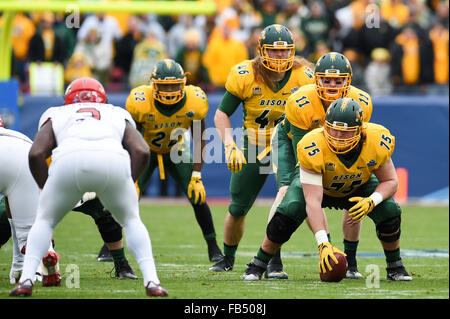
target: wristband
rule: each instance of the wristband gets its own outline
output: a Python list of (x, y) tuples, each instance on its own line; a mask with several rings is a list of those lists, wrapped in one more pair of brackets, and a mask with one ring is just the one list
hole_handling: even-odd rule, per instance
[(315, 237), (318, 244), (319, 245), (323, 243), (328, 242), (328, 238), (327, 234), (325, 230), (320, 230), (315, 233)]
[(379, 192), (375, 192), (373, 193), (369, 196), (373, 201), (375, 206), (379, 204), (383, 201), (383, 197)]
[(192, 173), (192, 177), (199, 178), (201, 178), (201, 172), (197, 171), (193, 171)]

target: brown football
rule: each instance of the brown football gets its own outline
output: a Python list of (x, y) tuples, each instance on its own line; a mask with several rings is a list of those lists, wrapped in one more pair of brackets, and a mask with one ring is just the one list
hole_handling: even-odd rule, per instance
[(338, 261), (338, 264), (335, 264), (335, 263), (331, 258), (329, 259), (332, 270), (325, 273), (320, 273), (320, 277), (321, 281), (328, 282), (338, 282), (342, 280), (342, 279), (346, 277), (347, 265), (347, 261), (345, 255), (338, 253), (334, 253)]

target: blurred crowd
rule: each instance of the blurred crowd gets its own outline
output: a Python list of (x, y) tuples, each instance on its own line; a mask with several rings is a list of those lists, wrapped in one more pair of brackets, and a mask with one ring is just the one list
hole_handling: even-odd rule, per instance
[(49, 13), (17, 14), (14, 18), (12, 75), (20, 80), (22, 92), (28, 92), (29, 66), (32, 62), (49, 62), (63, 66), (65, 84), (81, 76), (92, 76), (104, 83), (108, 92), (123, 92), (139, 85), (148, 83), (148, 75), (158, 60), (168, 57), (180, 63), (188, 74), (188, 83), (198, 85), (208, 92), (222, 90), (230, 68), (243, 60), (255, 57), (258, 40), (261, 30), (268, 25), (278, 22), (288, 27), (294, 35), (297, 55), (303, 56), (313, 62), (324, 53), (335, 50), (346, 55), (352, 63), (354, 85), (376, 95), (421, 93), (426, 94), (448, 94), (449, 68), (449, 0), (219, 0), (215, 0), (218, 10), (214, 16), (199, 15), (159, 16), (152, 14), (139, 15), (124, 13), (82, 14), (79, 27), (72, 27), (68, 15)]

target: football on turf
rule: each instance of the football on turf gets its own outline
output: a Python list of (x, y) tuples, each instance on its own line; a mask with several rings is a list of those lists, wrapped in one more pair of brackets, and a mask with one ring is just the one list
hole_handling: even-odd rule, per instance
[(332, 268), (332, 270), (325, 273), (320, 273), (320, 277), (321, 281), (328, 282), (338, 282), (342, 280), (342, 279), (346, 277), (347, 265), (347, 261), (345, 255), (338, 253), (334, 253), (338, 261), (338, 264), (335, 264), (335, 263), (331, 258), (329, 259), (330, 265)]

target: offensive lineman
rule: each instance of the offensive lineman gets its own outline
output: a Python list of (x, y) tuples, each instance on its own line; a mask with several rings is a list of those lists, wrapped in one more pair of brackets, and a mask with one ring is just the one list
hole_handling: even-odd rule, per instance
[[(286, 107), (286, 119), (278, 125), (276, 134), (273, 140), (277, 144), (278, 156), (277, 182), (279, 186), (279, 191), (271, 210), (271, 217), (275, 212), (277, 207), (284, 196), (288, 187), (296, 173), (298, 173), (296, 146), (306, 133), (316, 128), (323, 126), (326, 111), (330, 104), (338, 98), (349, 97), (359, 102), (363, 110), (363, 122), (369, 122), (372, 114), (373, 105), (369, 94), (351, 85), (352, 69), (349, 60), (342, 54), (335, 52), (325, 54), (318, 59), (314, 72), (315, 83), (303, 86), (289, 97)], [(347, 278), (358, 279), (362, 277), (357, 268), (356, 253), (361, 225), (360, 223), (348, 223), (348, 212), (344, 211), (342, 223), (344, 238), (344, 247), (348, 263)], [(276, 255), (280, 261), (278, 269), (282, 269), (280, 251)], [(280, 276), (286, 273), (282, 271)]]
[(363, 122), (363, 110), (358, 102), (350, 98), (341, 98), (330, 104), (325, 117), (325, 126), (314, 130), (304, 136), (297, 146), (297, 151), (300, 167), (299, 173), (293, 180), (275, 214), (266, 230), (266, 235), (257, 254), (249, 264), (242, 278), (244, 280), (260, 280), (270, 258), (291, 236), (307, 216), (318, 245), (319, 251), (319, 272), (324, 273), (332, 269), (329, 258), (337, 262), (333, 252), (341, 252), (328, 241), (322, 207), (346, 209), (354, 222), (360, 222), (368, 215), (376, 225), (376, 232), (384, 250), (387, 264), (387, 279), (394, 281), (409, 281), (413, 279), (407, 272), (400, 257), (401, 209), (393, 198), (398, 186), (397, 176), (391, 157), (395, 147), (395, 139), (386, 128), (381, 125)]

